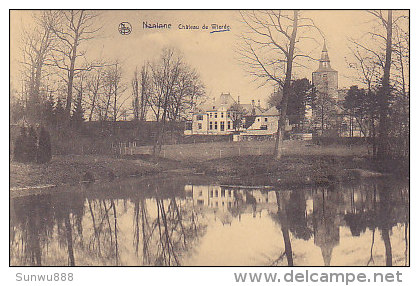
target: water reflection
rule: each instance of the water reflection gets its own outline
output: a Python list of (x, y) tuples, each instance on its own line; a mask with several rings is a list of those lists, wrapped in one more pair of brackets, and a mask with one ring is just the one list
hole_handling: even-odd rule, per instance
[(122, 183), (115, 182), (104, 185), (95, 184), (63, 193), (15, 198), (11, 200), (10, 235), (11, 265), (193, 265), (368, 265), (409, 265), (409, 196), (408, 185), (402, 182), (380, 181), (364, 181), (357, 184), (312, 188), (302, 188), (293, 190), (203, 183), (190, 178), (167, 178), (148, 181), (133, 180)]

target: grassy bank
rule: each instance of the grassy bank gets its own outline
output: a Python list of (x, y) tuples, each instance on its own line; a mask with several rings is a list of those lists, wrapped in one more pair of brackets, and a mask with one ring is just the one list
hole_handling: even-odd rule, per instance
[(137, 154), (124, 156), (117, 158), (111, 156), (93, 155), (62, 155), (54, 156), (52, 162), (42, 165), (34, 164), (10, 163), (10, 177), (11, 187), (24, 187), (50, 184), (57, 185), (78, 183), (84, 180), (86, 173), (90, 173), (96, 180), (105, 180), (153, 174), (168, 170), (181, 169), (187, 169), (189, 173), (198, 173), (219, 178), (220, 182), (230, 183), (276, 185), (315, 184), (328, 184), (342, 180), (355, 179), (362, 177), (376, 177), (384, 173), (404, 177), (408, 177), (408, 165), (401, 162), (375, 162), (369, 157), (365, 146), (355, 146), (335, 145), (321, 146), (299, 141), (286, 141), (282, 147), (284, 155), (280, 161), (275, 160), (272, 155), (274, 141), (262, 141), (260, 142), (221, 142), (169, 145), (163, 146), (160, 158), (155, 159), (148, 154), (150, 147), (141, 147), (136, 149)]
[(400, 179), (408, 179), (408, 166), (399, 161), (390, 161), (386, 162), (373, 160), (368, 157), (348, 156), (338, 154), (332, 155), (319, 155), (315, 154), (299, 155), (292, 154), (290, 155), (284, 155), (279, 161), (268, 155), (254, 156), (253, 155), (210, 160), (196, 165), (196, 171), (207, 175), (220, 177), (221, 182), (232, 183), (232, 180), (243, 184), (256, 185), (288, 186), (303, 185), (328, 185), (349, 180), (372, 179), (382, 177), (392, 177)]
[[(214, 142), (168, 145), (162, 146), (161, 157), (173, 160), (177, 160), (183, 162), (204, 162), (210, 160), (224, 158), (239, 157), (252, 155), (253, 156), (269, 155), (273, 154), (275, 141), (245, 141), (243, 142)], [(312, 155), (325, 156), (332, 155), (343, 156), (368, 156), (367, 147), (363, 145), (348, 146), (344, 145), (330, 145), (324, 146), (313, 144), (307, 141), (289, 141), (284, 141), (282, 148), (284, 155), (310, 156)], [(141, 146), (132, 148), (133, 154), (151, 154), (152, 146)]]
[(135, 176), (139, 176), (157, 173), (174, 167), (175, 165), (168, 160), (159, 160), (149, 161), (137, 159), (128, 160), (106, 156), (84, 155), (59, 155), (53, 157), (52, 162), (45, 164), (27, 164), (12, 162), (10, 164), (10, 184), (12, 188), (45, 185), (49, 184), (58, 185), (79, 183), (85, 179), (86, 173), (90, 173), (96, 181), (101, 180), (111, 180), (117, 178), (121, 178)]

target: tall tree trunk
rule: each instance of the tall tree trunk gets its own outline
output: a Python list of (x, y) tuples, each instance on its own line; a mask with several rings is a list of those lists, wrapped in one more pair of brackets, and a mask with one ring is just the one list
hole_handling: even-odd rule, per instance
[(377, 154), (378, 158), (382, 159), (386, 158), (389, 154), (388, 122), (389, 106), (389, 96), (391, 91), (390, 84), (390, 71), (391, 67), (392, 45), (392, 10), (388, 10), (388, 15), (386, 23), (387, 36), (386, 41), (386, 55), (383, 78), (382, 79), (382, 84), (381, 93), (379, 99), (380, 114), (379, 129), (379, 134), (378, 147)]
[(275, 193), (276, 195), (278, 211), (278, 215), (280, 220), (281, 227), (281, 231), (283, 235), (285, 252), (287, 259), (288, 266), (293, 266), (293, 256), (292, 247), (289, 234), (289, 227), (288, 216), (286, 212), (285, 211), (283, 206), (281, 206), (280, 192), (276, 191)]
[(294, 57), (295, 44), (298, 26), (298, 11), (294, 10), (293, 28), (291, 36), (289, 42), (289, 47), (287, 57), (287, 63), (286, 74), (284, 83), (283, 88), (283, 93), (280, 105), (279, 107), (277, 106), (279, 113), (278, 127), (276, 135), (275, 154), (276, 159), (280, 159), (282, 155), (282, 151), (283, 137), (284, 135), (286, 122), (288, 101), (291, 89), (292, 65), (293, 65)]
[(66, 235), (68, 251), (69, 260), (70, 266), (75, 266), (74, 252), (73, 248), (72, 231), (71, 225), (70, 222), (69, 213), (67, 213), (67, 214), (64, 220), (65, 220)]

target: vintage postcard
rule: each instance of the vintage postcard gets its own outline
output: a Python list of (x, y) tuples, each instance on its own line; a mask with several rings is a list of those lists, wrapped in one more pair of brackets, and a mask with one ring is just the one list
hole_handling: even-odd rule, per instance
[(409, 192), (410, 120), (410, 10), (10, 10), (10, 198), (9, 266), (410, 266), (410, 196)]

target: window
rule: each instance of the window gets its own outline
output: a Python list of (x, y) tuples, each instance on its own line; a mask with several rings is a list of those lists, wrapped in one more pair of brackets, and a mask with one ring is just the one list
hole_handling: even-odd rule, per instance
[(218, 197), (218, 190), (216, 190), (215, 193), (215, 197)]
[(225, 190), (223, 190), (225, 189), (221, 190), (221, 197), (225, 197)]
[(231, 129), (231, 123), (229, 120), (227, 123), (227, 128), (228, 130)]
[(216, 120), (214, 123), (214, 129), (217, 130), (218, 129), (217, 122)]
[(211, 120), (209, 123), (209, 130), (212, 130), (213, 126), (213, 124)]
[(203, 115), (197, 115), (197, 120), (203, 120)]
[(214, 118), (217, 118), (217, 114), (218, 115), (216, 111), (214, 114)]
[(224, 121), (223, 121), (221, 122), (220, 123), (220, 131), (224, 131), (225, 125), (224, 126)]
[(227, 112), (227, 118), (230, 118), (230, 112)]
[(259, 117), (257, 121), (258, 121), (259, 123), (260, 119)]
[(209, 116), (211, 119), (212, 117), (212, 113), (210, 111)]
[(268, 120), (268, 118), (265, 118), (265, 122), (269, 121)]
[(200, 123), (198, 123), (198, 129), (202, 129), (202, 124)]
[(267, 125), (261, 125), (260, 129), (263, 130), (267, 130)]
[(224, 112), (221, 112), (220, 114), (221, 118), (224, 118)]
[(192, 130), (192, 122), (186, 122), (186, 124), (185, 129), (188, 130)]
[(231, 197), (232, 193), (233, 192), (229, 190), (228, 192), (228, 196)]
[(211, 199), (213, 196), (213, 191), (211, 189), (210, 194)]
[(201, 191), (203, 190), (199, 191), (199, 196), (202, 196), (203, 192)]

